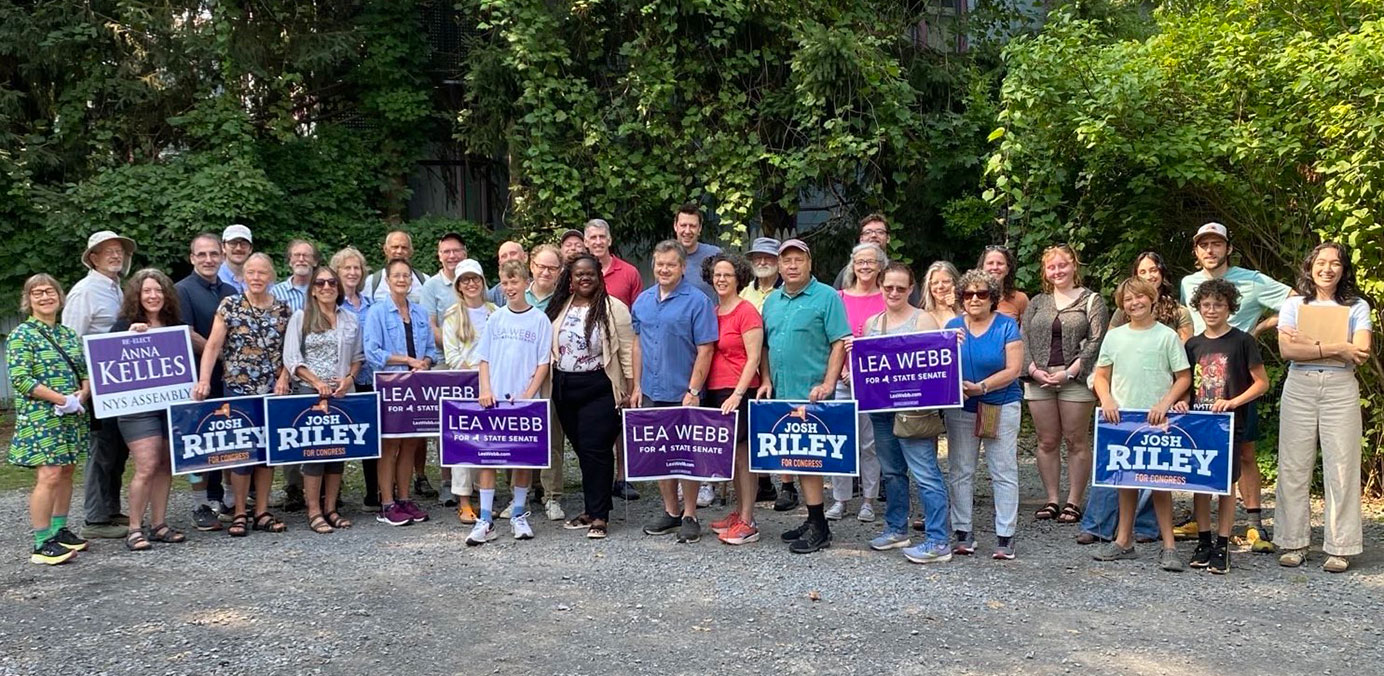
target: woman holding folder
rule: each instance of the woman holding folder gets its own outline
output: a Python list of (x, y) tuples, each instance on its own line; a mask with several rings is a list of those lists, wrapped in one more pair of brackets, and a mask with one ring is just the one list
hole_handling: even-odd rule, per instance
[(1372, 322), (1369, 304), (1359, 294), (1349, 251), (1344, 245), (1327, 241), (1315, 247), (1302, 264), (1294, 295), (1286, 300), (1279, 311), (1279, 345), (1282, 356), (1290, 362), (1280, 405), (1279, 462), (1276, 517), (1277, 545), (1283, 550), (1278, 562), (1285, 567), (1299, 567), (1307, 560), (1311, 533), (1309, 493), (1318, 446), (1321, 451), (1325, 494), (1324, 571), (1341, 573), (1349, 569), (1348, 557), (1362, 553), (1361, 498), (1360, 474), (1362, 427), (1359, 388), (1354, 369), (1369, 358), (1372, 345)]

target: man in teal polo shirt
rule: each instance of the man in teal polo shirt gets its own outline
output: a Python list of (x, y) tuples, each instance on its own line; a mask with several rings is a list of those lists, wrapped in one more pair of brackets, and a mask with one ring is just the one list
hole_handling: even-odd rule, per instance
[[(851, 334), (843, 303), (835, 290), (813, 278), (810, 248), (800, 239), (789, 239), (779, 246), (779, 270), (784, 283), (765, 299), (763, 311), (764, 328), (768, 347), (768, 359), (763, 362), (762, 384), (758, 392), (758, 398), (819, 401), (832, 398), (844, 361), (844, 338)], [(809, 553), (829, 546), (831, 536), (824, 512), (824, 482), (820, 475), (804, 474), (798, 479), (809, 518), (804, 524), (782, 534), (781, 539), (790, 543), (790, 552)]]
[[(685, 276), (687, 257), (683, 248), (674, 240), (666, 240), (654, 246), (653, 269), (656, 283), (638, 295), (631, 310), (633, 330), (637, 334), (642, 365), (639, 387), (645, 407), (699, 406), (719, 331), (716, 309), (710, 300), (693, 286)], [(652, 536), (676, 533), (680, 543), (698, 542), (701, 531), (696, 515), (698, 482), (690, 480), (659, 480), (664, 512), (644, 527), (644, 532)], [(680, 481), (684, 503), (679, 508), (677, 493)]]
[[(1180, 281), (1181, 300), (1190, 310), (1196, 334), (1204, 333), (1206, 327), (1197, 307), (1191, 305), (1190, 300), (1201, 283), (1213, 279), (1223, 279), (1234, 284), (1240, 293), (1240, 308), (1229, 320), (1229, 324), (1254, 336), (1277, 325), (1277, 311), (1293, 291), (1290, 287), (1257, 271), (1229, 265), (1229, 256), (1233, 251), (1227, 228), (1220, 223), (1210, 222), (1200, 227), (1194, 237), (1194, 253), (1199, 269)], [(1261, 477), (1255, 455), (1256, 442), (1259, 438), (1257, 408), (1252, 401), (1246, 408), (1243, 433), (1236, 432), (1242, 440), (1236, 449), (1241, 472), (1238, 485), (1250, 522), (1246, 537), (1255, 552), (1274, 552), (1269, 532), (1262, 526)], [(1177, 527), (1174, 533), (1180, 537), (1194, 537), (1198, 527), (1205, 528), (1209, 526), (1190, 521)]]

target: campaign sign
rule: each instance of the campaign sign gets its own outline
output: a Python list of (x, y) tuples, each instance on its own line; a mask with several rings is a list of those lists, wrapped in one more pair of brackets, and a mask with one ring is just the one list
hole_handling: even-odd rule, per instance
[(443, 398), (474, 399), (479, 396), (479, 375), (477, 371), (446, 370), (427, 371), (377, 371), (374, 375), (374, 386), (379, 399), (380, 436), (384, 438), (435, 437), (440, 433), (438, 401)]
[(690, 407), (624, 409), (623, 416), (626, 475), (631, 480), (684, 479), (704, 481), (727, 481), (733, 478), (738, 410), (726, 415), (718, 409)]
[(853, 339), (850, 360), (852, 389), (861, 413), (924, 409), (956, 408), (963, 405), (962, 379), (959, 356), (958, 330), (950, 329), (912, 333), (861, 337)]
[(439, 446), (442, 466), (525, 469), (545, 469), (549, 466), (550, 416), (548, 400), (529, 399), (497, 402), (493, 407), (484, 408), (475, 400), (443, 399), (441, 403), (442, 413), (442, 427)]
[(1121, 423), (1104, 423), (1097, 409), (1093, 463), (1092, 485), (1122, 488), (1133, 488), (1229, 495), (1234, 457), (1234, 422), (1232, 413), (1189, 412), (1180, 414), (1170, 412), (1164, 425), (1148, 425), (1146, 411), (1120, 410)]
[(357, 393), (338, 397), (322, 398), (315, 394), (268, 397), (264, 400), (266, 430), (269, 441), (268, 464), (279, 465), (380, 458), (378, 410), (375, 393)]
[(247, 396), (174, 404), (168, 407), (168, 419), (172, 473), (176, 475), (195, 473), (266, 463), (266, 448), (262, 396)]
[(85, 357), (90, 379), (94, 415), (99, 419), (150, 411), (162, 411), (172, 404), (191, 400), (191, 389), (197, 381), (189, 330), (186, 326), (150, 328), (140, 333), (132, 331), (84, 336)]
[(858, 456), (857, 401), (851, 400), (810, 402), (804, 401), (752, 400), (749, 404), (750, 467), (752, 471), (785, 474), (840, 475), (853, 476), (858, 475)]

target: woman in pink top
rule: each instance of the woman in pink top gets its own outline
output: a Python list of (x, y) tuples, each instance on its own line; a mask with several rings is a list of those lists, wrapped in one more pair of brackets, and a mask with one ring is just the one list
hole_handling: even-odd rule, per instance
[[(883, 294), (879, 285), (881, 273), (888, 263), (884, 250), (877, 244), (867, 242), (859, 244), (852, 250), (851, 265), (844, 279), (845, 285), (839, 292), (844, 304), (852, 335), (845, 343), (848, 351), (851, 338), (863, 335), (866, 320), (886, 310)], [(871, 522), (876, 519), (872, 501), (879, 496), (880, 467), (875, 451), (872, 422), (866, 414), (861, 414), (859, 428), (860, 461), (859, 466), (863, 500), (856, 518), (862, 522)], [(850, 477), (835, 477), (832, 481), (833, 505), (824, 512), (827, 519), (836, 520), (843, 518), (848, 502), (854, 493)], [(837, 384), (836, 399), (853, 399), (849, 379), (849, 369), (843, 369), (842, 379)]]

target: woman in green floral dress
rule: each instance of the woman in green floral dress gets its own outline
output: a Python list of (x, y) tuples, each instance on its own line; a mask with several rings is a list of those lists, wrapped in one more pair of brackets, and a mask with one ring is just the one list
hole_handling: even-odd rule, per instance
[(33, 564), (59, 565), (87, 547), (86, 543), (65, 527), (72, 494), (75, 465), (88, 444), (89, 420), (83, 405), (89, 390), (80, 337), (58, 321), (64, 297), (60, 284), (46, 273), (31, 276), (24, 284), (20, 305), (21, 311), (29, 317), (11, 332), (6, 342), (7, 366), (15, 396), (15, 428), (7, 458), (12, 465), (36, 469), (36, 484), (28, 502), (34, 537)]

